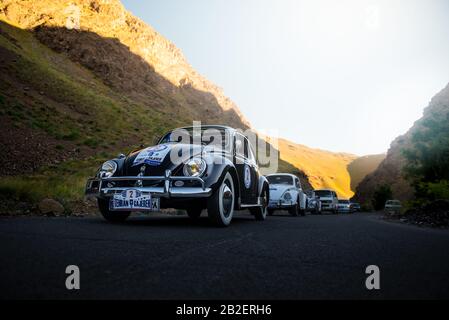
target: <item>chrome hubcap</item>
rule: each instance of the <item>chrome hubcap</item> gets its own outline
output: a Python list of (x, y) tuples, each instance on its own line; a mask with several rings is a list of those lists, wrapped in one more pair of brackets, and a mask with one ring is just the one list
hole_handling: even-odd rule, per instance
[(262, 199), (262, 207), (265, 209), (267, 206), (268, 205), (267, 196), (266, 192), (265, 191)]
[(224, 214), (227, 218), (232, 210), (233, 199), (233, 195), (232, 191), (227, 184), (225, 184), (223, 185), (222, 194), (223, 214)]

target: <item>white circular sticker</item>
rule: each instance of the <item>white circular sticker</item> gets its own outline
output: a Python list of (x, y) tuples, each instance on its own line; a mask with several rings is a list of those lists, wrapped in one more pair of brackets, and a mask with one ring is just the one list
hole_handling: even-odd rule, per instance
[(244, 172), (244, 183), (246, 188), (249, 189), (251, 185), (251, 173), (250, 169), (248, 165), (245, 165)]

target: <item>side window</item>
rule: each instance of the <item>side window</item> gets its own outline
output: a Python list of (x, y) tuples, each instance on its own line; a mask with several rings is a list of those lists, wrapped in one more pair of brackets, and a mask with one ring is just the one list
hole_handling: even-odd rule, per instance
[(248, 142), (246, 138), (244, 138), (244, 156), (247, 160), (248, 158), (249, 151), (248, 148), (249, 150), (248, 143)]
[(248, 150), (244, 150), (246, 151), (248, 155), (248, 159), (255, 163), (256, 161), (254, 154), (253, 149), (249, 141), (245, 137), (245, 145), (247, 149)]
[(245, 157), (245, 138), (240, 134), (236, 134), (235, 137), (235, 146), (236, 154), (242, 157)]
[(300, 189), (301, 189), (301, 186), (300, 181), (297, 177), (295, 180), (296, 187)]

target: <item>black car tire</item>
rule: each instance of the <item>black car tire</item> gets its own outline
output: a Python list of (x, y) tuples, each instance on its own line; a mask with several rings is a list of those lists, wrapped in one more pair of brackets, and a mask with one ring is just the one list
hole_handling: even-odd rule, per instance
[(221, 227), (225, 227), (229, 226), (233, 216), (234, 210), (235, 196), (234, 189), (235, 191), (233, 180), (231, 174), (227, 172), (220, 186), (208, 200), (207, 203), (208, 217), (211, 222), (216, 226)]
[(275, 210), (271, 209), (267, 209), (268, 215), (271, 216), (273, 215)]
[(306, 209), (304, 209), (307, 208), (307, 199), (306, 202), (306, 207), (303, 209), (301, 207), (299, 198), (297, 199), (298, 207), (298, 212), (300, 216), (305, 216), (306, 214)]
[(289, 214), (293, 216), (298, 216), (298, 203), (295, 204), (295, 205), (288, 209)]
[(253, 214), (256, 220), (261, 221), (265, 220), (267, 215), (268, 210), (267, 205), (268, 207), (268, 190), (265, 186), (262, 192), (262, 206), (258, 207), (250, 208), (251, 215), (252, 214)]
[(199, 218), (200, 217), (203, 210), (203, 209), (198, 207), (194, 207), (186, 210), (189, 217), (190, 218), (194, 220)]
[(121, 223), (123, 222), (130, 216), (131, 212), (125, 211), (110, 211), (109, 208), (109, 200), (107, 199), (98, 199), (98, 203), (99, 209), (104, 219), (112, 223)]

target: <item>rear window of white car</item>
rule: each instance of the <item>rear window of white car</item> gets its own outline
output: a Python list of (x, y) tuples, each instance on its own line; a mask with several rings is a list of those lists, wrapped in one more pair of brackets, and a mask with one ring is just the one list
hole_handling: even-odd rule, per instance
[(396, 200), (390, 200), (385, 204), (390, 205), (401, 205), (400, 201)]
[(315, 193), (315, 195), (319, 197), (332, 197), (332, 192), (327, 190), (317, 190), (313, 192)]
[(284, 176), (278, 175), (280, 176), (274, 175), (276, 176), (268, 176), (267, 179), (268, 180), (270, 184), (287, 185), (293, 185), (293, 178), (289, 176)]

